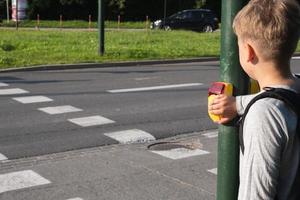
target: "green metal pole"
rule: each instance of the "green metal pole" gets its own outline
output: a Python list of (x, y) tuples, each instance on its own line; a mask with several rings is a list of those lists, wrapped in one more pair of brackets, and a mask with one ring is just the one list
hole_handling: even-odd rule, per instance
[[(246, 94), (248, 90), (249, 79), (240, 66), (238, 52), (237, 39), (233, 32), (232, 26), (233, 20), (238, 11), (246, 4), (246, 0), (222, 0), (222, 16), (221, 39), (220, 77), (221, 81), (227, 82), (233, 84), (234, 88), (234, 96), (244, 94)], [(218, 151), (218, 170), (217, 193), (217, 200), (236, 200), (238, 195), (239, 177), (239, 148), (238, 129), (233, 125), (220, 125), (219, 128)]]
[(16, 0), (16, 30), (18, 30), (19, 24), (19, 18), (18, 13), (19, 7), (18, 3), (19, 4), (18, 0)]
[(164, 0), (164, 15), (163, 24), (165, 25), (166, 18), (167, 8), (167, 0)]
[(7, 22), (8, 24), (10, 19), (9, 14), (9, 0), (6, 0), (6, 4), (7, 14)]
[(104, 33), (105, 35), (104, 28), (104, 19), (105, 21), (104, 16), (105, 18), (104, 11), (104, 0), (99, 0), (98, 3), (98, 27), (99, 31), (98, 29), (99, 35), (99, 54), (102, 56), (104, 54), (105, 48), (105, 40)]

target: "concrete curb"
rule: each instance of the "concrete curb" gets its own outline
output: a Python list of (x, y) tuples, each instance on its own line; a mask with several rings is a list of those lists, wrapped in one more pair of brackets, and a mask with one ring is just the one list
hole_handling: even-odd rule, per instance
[[(181, 59), (156, 60), (134, 61), (123, 62), (101, 63), (88, 63), (70, 64), (66, 64), (44, 65), (28, 67), (14, 68), (0, 70), (0, 73), (11, 72), (16, 72), (33, 71), (37, 71), (58, 70), (76, 69), (91, 68), (99, 68), (120, 67), (125, 67), (138, 66), (147, 65), (168, 64), (185, 63), (200, 62), (219, 61), (219, 57), (200, 57), (202, 58)], [(300, 53), (296, 53), (292, 56), (300, 56)]]
[(184, 59), (179, 59), (157, 60), (135, 61), (123, 62), (101, 63), (88, 63), (70, 64), (66, 64), (44, 65), (28, 67), (14, 68), (0, 70), (0, 73), (11, 72), (16, 72), (33, 71), (37, 71), (58, 70), (74, 69), (93, 68), (100, 68), (119, 67), (123, 67), (138, 66), (147, 65), (168, 64), (185, 63), (200, 62), (217, 61), (220, 59), (217, 57), (204, 57), (200, 58)]

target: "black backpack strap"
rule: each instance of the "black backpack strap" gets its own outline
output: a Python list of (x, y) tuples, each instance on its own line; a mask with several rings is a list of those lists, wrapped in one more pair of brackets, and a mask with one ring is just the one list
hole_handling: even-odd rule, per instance
[[(248, 104), (244, 112), (239, 121), (240, 128), (239, 132), (239, 136), (240, 146), (242, 153), (244, 153), (244, 148), (243, 131), (244, 121), (247, 114), (250, 108), (257, 100), (265, 98), (274, 98), (282, 101), (292, 109), (297, 115), (297, 116), (300, 116), (300, 94), (298, 94), (290, 90), (285, 89), (281, 88), (272, 88), (268, 87), (263, 89), (266, 91), (260, 94), (259, 94), (252, 99)], [(299, 126), (299, 117), (298, 118), (298, 128)]]

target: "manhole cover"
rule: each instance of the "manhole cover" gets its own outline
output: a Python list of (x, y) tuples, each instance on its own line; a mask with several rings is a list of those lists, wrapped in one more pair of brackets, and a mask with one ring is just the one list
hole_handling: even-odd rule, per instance
[(190, 145), (184, 144), (173, 142), (160, 142), (158, 143), (150, 144), (148, 147), (149, 150), (158, 151), (163, 151), (175, 149), (182, 148), (188, 149), (192, 149)]

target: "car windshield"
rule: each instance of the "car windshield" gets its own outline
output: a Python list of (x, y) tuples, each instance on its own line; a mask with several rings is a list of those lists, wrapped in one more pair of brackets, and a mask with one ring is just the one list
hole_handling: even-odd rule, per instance
[(180, 16), (182, 12), (177, 12), (179, 13), (176, 13), (170, 16), (169, 18), (172, 19), (178, 18), (178, 16)]
[(188, 19), (192, 17), (192, 16), (191, 12), (183, 11), (184, 12), (180, 12), (173, 15), (168, 18), (172, 19)]
[(203, 12), (195, 11), (191, 13), (193, 14), (192, 15), (194, 19), (203, 19), (204, 17), (204, 16)]

